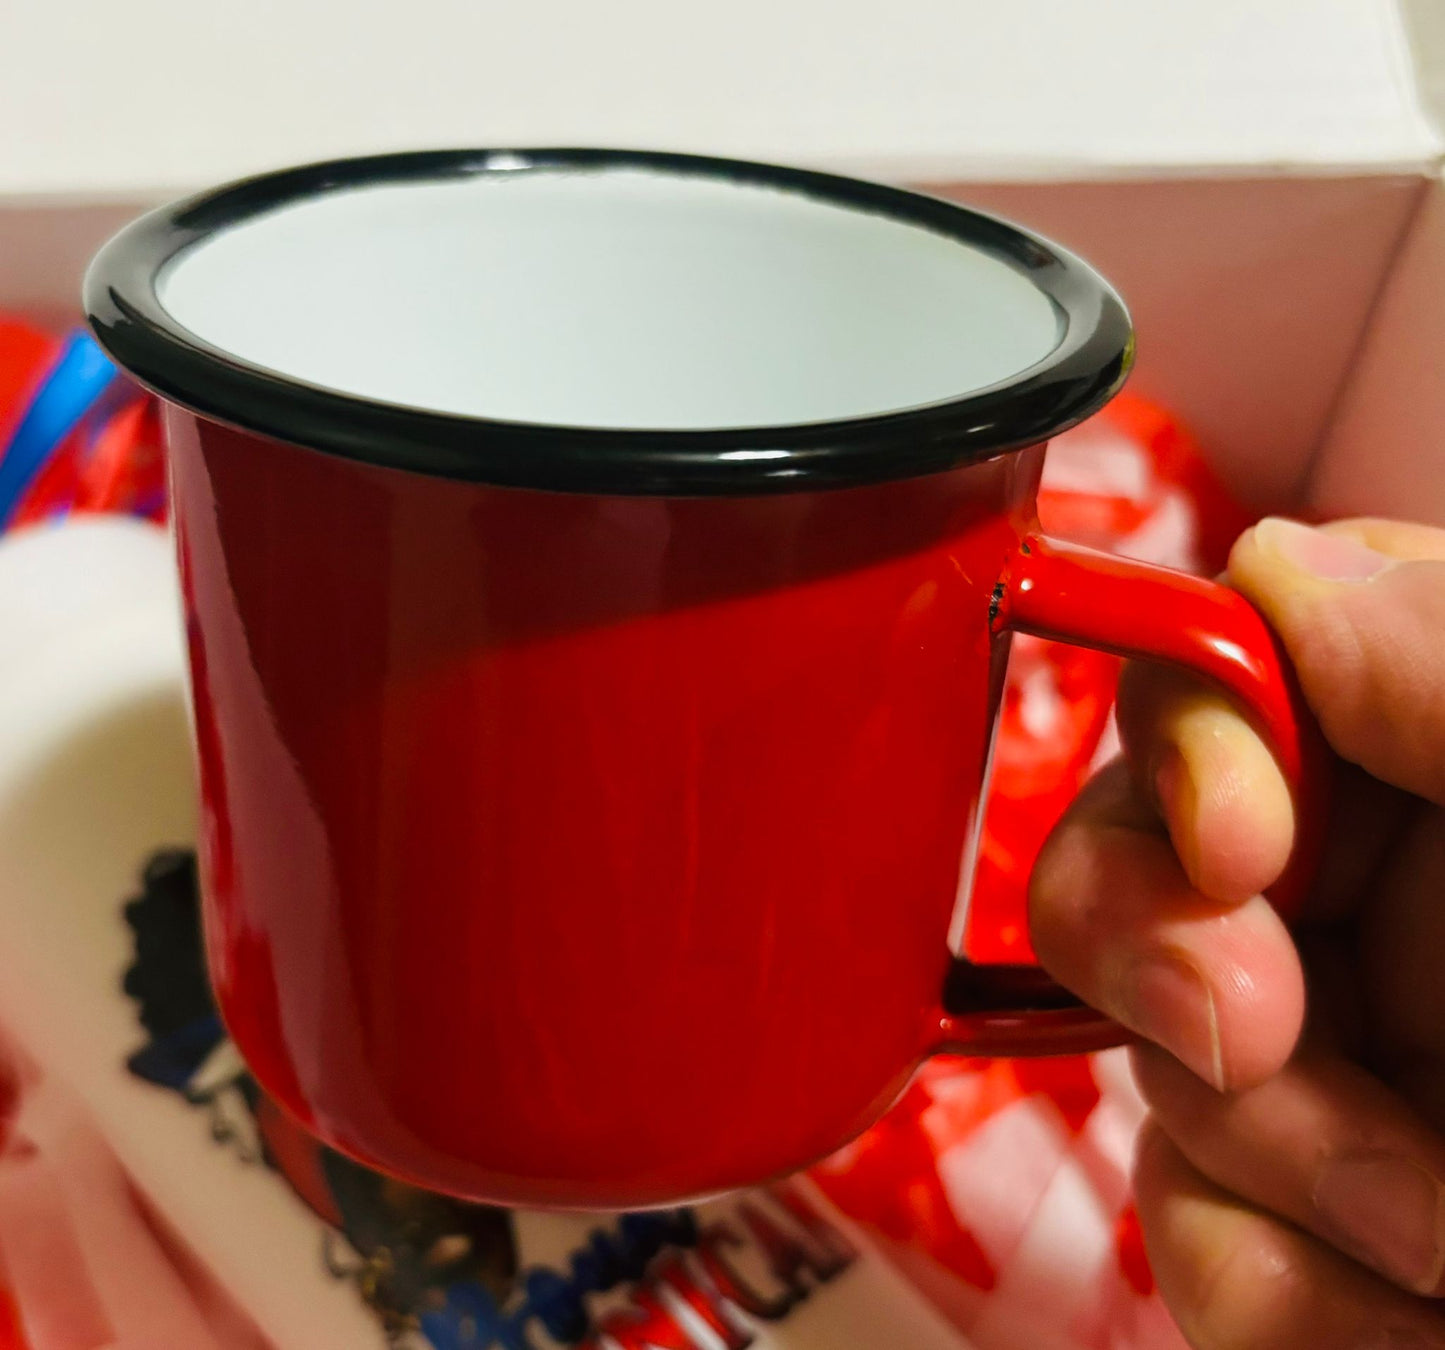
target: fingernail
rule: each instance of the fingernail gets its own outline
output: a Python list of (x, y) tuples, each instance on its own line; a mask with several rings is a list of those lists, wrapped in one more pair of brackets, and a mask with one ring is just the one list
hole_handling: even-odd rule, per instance
[(1122, 983), (1120, 998), (1129, 1026), (1164, 1047), (1191, 1070), (1222, 1092), (1227, 1086), (1223, 1050), (1214, 995), (1200, 970), (1185, 956), (1167, 950), (1142, 959), (1131, 966)]
[(1341, 1241), (1393, 1280), (1420, 1293), (1434, 1293), (1445, 1265), (1445, 1192), (1437, 1179), (1421, 1167), (1389, 1154), (1351, 1154), (1328, 1160), (1313, 1190), (1315, 1207)]
[(1254, 538), (1259, 547), (1295, 568), (1325, 581), (1355, 583), (1366, 581), (1390, 565), (1393, 560), (1350, 537), (1324, 532), (1287, 519), (1271, 517), (1263, 520), (1255, 527)]

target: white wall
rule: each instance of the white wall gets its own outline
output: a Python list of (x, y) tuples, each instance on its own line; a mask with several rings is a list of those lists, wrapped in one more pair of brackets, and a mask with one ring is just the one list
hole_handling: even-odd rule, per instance
[(1427, 136), (1413, 104), (1400, 25), (1392, 0), (711, 0), (0, 0), (0, 194), (167, 191), (285, 162), (374, 148), (461, 144), (620, 143), (725, 151), (847, 165), (918, 179), (1021, 172), (1109, 161), (1117, 164), (1325, 162), (1417, 159)]

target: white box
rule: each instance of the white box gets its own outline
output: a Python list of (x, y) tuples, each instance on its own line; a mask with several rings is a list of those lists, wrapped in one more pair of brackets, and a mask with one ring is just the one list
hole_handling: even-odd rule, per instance
[[(1445, 107), (1445, 10), (1428, 0), (1398, 10), (1377, 0), (1013, 1), (1008, 6), (903, 0), (882, 9), (746, 0), (703, 16), (659, 0), (581, 7), (554, 1), (504, 11), (465, 0), (336, 6), (265, 0), (229, 23), (183, 0), (138, 0), (128, 5), (30, 6), (0, 24), (0, 235), (0, 308), (74, 322), (80, 273), (96, 245), (131, 214), (179, 189), (295, 159), (412, 143), (629, 142), (800, 160), (903, 180), (1017, 218), (1083, 252), (1117, 284), (1134, 310), (1141, 344), (1135, 386), (1183, 415), (1227, 480), (1252, 482), (1252, 505), (1338, 514), (1369, 511), (1445, 524), (1445, 195), (1432, 113)], [(15, 1029), (33, 992), (84, 970), (86, 993), (30, 1031), (29, 1047), (80, 1087), (127, 1166), (154, 1185), (211, 1155), (179, 1103), (161, 1103), (113, 1072), (129, 1029), (93, 1030), (123, 945), (112, 911), (146, 848), (192, 829), (169, 566), (155, 546), (118, 539), (98, 572), (81, 546), (40, 603), (14, 584), (0, 595), (0, 831), (0, 946), (34, 956), (0, 991), (0, 1012)], [(341, 1286), (287, 1290), (278, 1274), (314, 1256), (314, 1223), (299, 1208), (278, 1226), (269, 1194), (241, 1190), (218, 1227), (205, 1194), (171, 1189), (169, 1219), (184, 1231), (220, 1233), (210, 1254), (243, 1304), (266, 1307), (265, 1330), (300, 1346), (369, 1344), (370, 1325)], [(78, 799), (93, 813), (83, 833), (69, 826)]]
[[(22, 7), (14, 41), (0, 44), (0, 124), (30, 128), (0, 141), (0, 306), (59, 323), (75, 319), (79, 275), (98, 243), (144, 206), (233, 174), (323, 154), (423, 143), (643, 143), (802, 161), (903, 181), (1018, 218), (1089, 257), (1119, 286), (1136, 316), (1141, 350), (1134, 386), (1180, 412), (1228, 480), (1246, 466), (1251, 506), (1445, 516), (1445, 453), (1429, 436), (1445, 397), (1427, 346), (1440, 332), (1440, 143), (1431, 108), (1445, 107), (1445, 11), (1427, 0), (1197, 0), (1188, 3), (900, 0), (882, 21), (872, 7), (743, 0), (723, 17), (693, 14), (683, 26), (663, 0), (632, 0), (599, 13), (561, 0), (503, 11), (452, 0), (417, 0), (387, 24), (318, 0), (249, 8), (242, 31), (173, 0), (113, 6)], [(1410, 432), (1408, 456), (1368, 445), (1382, 399), (1394, 404), (1391, 440)], [(1368, 492), (1352, 488), (1349, 463), (1370, 463)], [(1329, 444), (1327, 471), (1317, 481), (1311, 469)], [(393, 24), (414, 44), (398, 57)]]

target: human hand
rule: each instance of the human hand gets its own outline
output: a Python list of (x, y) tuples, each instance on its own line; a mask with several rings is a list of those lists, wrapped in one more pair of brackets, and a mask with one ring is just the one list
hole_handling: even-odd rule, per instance
[(1322, 1350), (1444, 1345), (1445, 1237), (1445, 531), (1376, 520), (1345, 521), (1318, 531), (1272, 519), (1245, 534), (1232, 552), (1228, 580), (1255, 603), (1279, 634), (1335, 756), (1330, 830), (1318, 877), (1293, 937), (1259, 893), (1279, 875), (1294, 837), (1290, 796), (1266, 746), (1228, 701), (1177, 671), (1131, 666), (1120, 688), (1119, 723), (1126, 755), (1091, 782), (1041, 854), (1031, 889), (1032, 938), (1042, 961), (1059, 980), (1147, 1040), (1133, 1054), (1152, 1118), (1141, 1140), (1136, 1185), (1147, 1245), (1162, 1292), (1189, 1341), (1200, 1350)]

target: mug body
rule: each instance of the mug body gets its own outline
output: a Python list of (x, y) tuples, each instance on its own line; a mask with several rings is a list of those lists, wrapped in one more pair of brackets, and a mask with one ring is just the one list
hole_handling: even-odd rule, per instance
[(541, 152), (403, 156), (292, 171), (237, 185), (146, 218), (107, 247), (87, 281), (92, 323), (117, 360), (165, 396), (204, 808), (203, 869), (208, 957), (225, 1023), (266, 1090), (334, 1147), (408, 1181), (495, 1203), (605, 1208), (650, 1206), (745, 1185), (800, 1167), (842, 1145), (885, 1109), (936, 1036), (950, 920), (967, 890), (1005, 651), (991, 624), (1005, 564), (1030, 522), (1045, 439), (1101, 405), (1124, 378), (1132, 342), (1118, 298), (1079, 260), (1013, 227), (941, 201), (822, 175), (672, 155)]
[(367, 1162), (434, 1187), (495, 1201), (617, 1207), (725, 1189), (802, 1166), (846, 1141), (885, 1108), (928, 1046), (948, 954), (944, 940), (970, 849), (1005, 652), (990, 633), (989, 601), (1004, 560), (1030, 516), (1037, 450), (906, 483), (767, 497), (627, 498), (501, 489), (349, 463), (176, 412), (169, 429), (203, 794), (206, 933), (221, 1013), (264, 1086), (328, 1141)]

